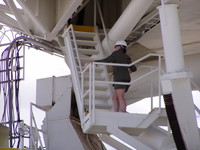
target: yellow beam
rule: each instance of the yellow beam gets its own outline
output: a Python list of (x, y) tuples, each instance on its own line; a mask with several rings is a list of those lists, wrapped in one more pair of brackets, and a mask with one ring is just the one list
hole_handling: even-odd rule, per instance
[(94, 27), (92, 26), (85, 26), (77, 25), (73, 25), (74, 30), (77, 31), (90, 32), (94, 32)]

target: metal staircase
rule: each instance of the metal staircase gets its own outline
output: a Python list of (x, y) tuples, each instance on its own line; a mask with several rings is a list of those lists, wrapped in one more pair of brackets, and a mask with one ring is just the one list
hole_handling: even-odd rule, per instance
[[(67, 41), (70, 46), (71, 47), (66, 50), (68, 50), (67, 54), (68, 58), (67, 58), (69, 66), (73, 69), (72, 74), (72, 78), (76, 95), (76, 99), (79, 99), (80, 104), (78, 104), (81, 110), (82, 111), (78, 114), (84, 116), (84, 113), (88, 111), (87, 110), (89, 105), (89, 96), (88, 91), (90, 90), (89, 81), (89, 77), (90, 75), (88, 71), (84, 71), (84, 68), (86, 67), (86, 63), (98, 58), (98, 59), (103, 57), (103, 54), (100, 40), (97, 33), (93, 32), (88, 32), (74, 31), (72, 26), (71, 25), (68, 29), (67, 36), (68, 37)], [(96, 88), (97, 92), (96, 97), (99, 100), (96, 100), (96, 108), (103, 108), (109, 110), (111, 109), (111, 92), (109, 86), (107, 86), (97, 85)], [(101, 66), (96, 69), (96, 78), (99, 80), (103, 80), (108, 79), (107, 73), (106, 68)], [(88, 27), (92, 29), (91, 30), (91, 31), (95, 29), (92, 27)], [(82, 95), (84, 94), (81, 92), (86, 92), (86, 94)], [(75, 88), (75, 84), (76, 82), (76, 86)]]
[[(93, 32), (75, 31), (74, 30), (72, 25), (68, 27), (68, 28), (63, 35), (65, 44), (64, 48), (67, 62), (71, 70), (72, 80), (76, 97), (79, 113), (82, 128), (85, 133), (100, 134), (101, 141), (107, 141), (104, 139), (110, 139), (108, 143), (117, 148), (123, 147), (123, 149), (131, 149), (124, 144), (118, 144), (120, 143), (109, 135), (113, 135), (117, 137), (122, 140), (130, 146), (135, 148), (139, 150), (160, 150), (166, 148), (165, 144), (167, 140), (168, 145), (174, 145), (172, 138), (167, 130), (162, 130), (159, 126), (168, 126), (167, 119), (165, 109), (159, 108), (155, 108), (148, 114), (143, 114), (117, 113), (112, 111), (112, 90), (111, 85), (115, 82), (112, 82), (110, 78), (111, 76), (107, 69), (106, 65), (110, 66), (115, 64), (101, 63), (97, 62), (87, 65), (86, 63), (96, 59), (100, 59), (104, 57), (100, 39), (99, 39), (97, 31)], [(160, 55), (148, 55), (141, 59), (136, 61), (128, 65), (131, 65), (151, 56), (159, 57), (160, 62)], [(157, 63), (160, 65), (146, 74), (148, 75), (156, 71), (160, 72), (159, 68), (161, 63)], [(128, 85), (137, 81), (137, 78), (136, 81), (131, 81)], [(159, 138), (160, 143), (155, 144)], [(152, 134), (152, 130), (157, 131)], [(147, 137), (151, 137), (151, 134), (153, 138), (144, 138)], [(121, 84), (126, 84), (128, 83), (118, 83)]]

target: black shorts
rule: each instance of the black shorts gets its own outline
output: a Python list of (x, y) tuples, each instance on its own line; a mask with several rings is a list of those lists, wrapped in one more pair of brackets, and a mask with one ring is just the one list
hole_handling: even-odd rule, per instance
[[(113, 84), (114, 89), (125, 89), (125, 92), (127, 92), (130, 86), (131, 85), (127, 85), (117, 84)], [(123, 82), (131, 82), (129, 81), (120, 81)], [(118, 82), (119, 82), (119, 81), (118, 80)]]

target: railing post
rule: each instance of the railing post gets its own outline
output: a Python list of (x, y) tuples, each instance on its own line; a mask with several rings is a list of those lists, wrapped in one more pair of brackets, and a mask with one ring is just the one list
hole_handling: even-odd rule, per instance
[(33, 131), (32, 126), (33, 128), (32, 121), (32, 114), (33, 116), (32, 112), (33, 114), (32, 109), (32, 103), (30, 103), (30, 135), (29, 146), (31, 150), (33, 149), (33, 145), (31, 144), (33, 144), (33, 140), (32, 135), (33, 135)]
[[(83, 105), (82, 106), (82, 116), (84, 122), (85, 113), (84, 112), (84, 72), (81, 72), (81, 96)], [(83, 128), (83, 123), (81, 123), (81, 127)]]
[(96, 64), (92, 63), (92, 96), (93, 94), (92, 99), (92, 105), (93, 103), (92, 108), (92, 114), (93, 118), (92, 119), (92, 123), (96, 122), (95, 121), (95, 65)]
[(158, 69), (159, 67), (158, 74), (158, 81), (159, 79), (158, 84), (158, 88), (159, 102), (159, 113), (161, 113), (161, 83), (160, 79), (161, 75), (161, 57), (159, 54), (158, 59)]
[[(39, 109), (46, 112), (44, 109), (36, 105), (37, 104), (30, 103), (30, 137), (29, 144), (30, 150), (37, 150), (38, 148), (38, 141), (41, 147), (41, 150), (45, 150), (44, 149), (41, 138), (39, 134), (39, 132), (41, 132), (46, 134), (48, 134), (43, 131), (44, 130), (38, 129), (37, 125), (33, 112), (33, 106), (34, 106)], [(38, 138), (37, 142), (34, 138), (33, 127), (33, 123), (35, 127), (34, 126), (36, 133), (36, 135)], [(48, 149), (48, 140), (46, 144), (46, 149)]]
[[(150, 89), (151, 93), (151, 112), (153, 109), (153, 81), (151, 79), (151, 85)], [(151, 70), (152, 72), (152, 68), (151, 66)]]
[[(75, 50), (76, 53), (79, 66), (80, 72), (82, 72), (82, 66), (80, 60), (79, 54), (78, 51), (78, 47), (76, 43), (76, 38), (74, 32), (73, 26), (71, 25), (70, 24), (70, 28), (72, 32), (72, 39), (74, 44)], [(70, 34), (69, 37), (70, 39)], [(68, 33), (69, 33), (69, 32), (68, 31)], [(72, 46), (72, 48), (73, 48), (73, 47)]]
[(93, 93), (92, 89), (93, 89), (92, 85), (93, 79), (92, 72), (93, 70), (91, 69), (93, 69), (91, 64), (90, 63), (89, 74), (90, 81), (89, 84), (89, 90), (90, 94), (89, 99), (89, 114), (91, 119), (92, 115), (92, 105)]
[[(74, 86), (74, 91), (75, 89), (77, 103), (78, 109), (79, 114), (81, 123), (83, 124), (83, 120), (82, 116), (85, 114), (81, 114), (84, 112), (82, 105), (83, 107), (83, 103), (81, 97), (82, 99), (81, 94), (80, 79), (78, 77), (78, 72), (75, 61), (75, 57), (73, 52), (73, 48), (70, 35), (69, 32), (70, 32), (69, 30), (73, 31), (72, 32), (72, 35), (74, 40), (75, 50), (76, 48), (76, 53), (78, 53), (77, 51), (77, 47), (76, 42), (74, 37), (76, 36), (74, 35), (72, 25), (70, 25), (63, 35), (64, 39), (65, 47), (66, 51), (65, 52), (67, 57), (68, 55), (68, 59), (70, 66), (69, 64), (71, 71), (72, 75), (72, 79)], [(80, 68), (81, 73), (82, 71), (82, 70), (79, 57), (78, 54), (77, 54), (79, 66)]]

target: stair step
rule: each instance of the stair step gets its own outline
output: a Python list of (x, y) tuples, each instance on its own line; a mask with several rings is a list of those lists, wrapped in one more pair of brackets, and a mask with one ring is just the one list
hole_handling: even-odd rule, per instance
[[(108, 90), (108, 86), (104, 85), (106, 84), (102, 85), (103, 84), (99, 85), (95, 85), (95, 91), (107, 91)], [(88, 85), (84, 85), (84, 89), (88, 89), (90, 87)]]
[[(83, 49), (79, 48), (78, 51), (79, 53), (83, 54), (92, 55), (96, 55), (100, 53), (100, 51), (93, 49), (85, 49), (81, 48)], [(75, 48), (74, 49), (75, 51)]]
[[(87, 62), (94, 61), (94, 59), (90, 57), (80, 57), (80, 60), (82, 64), (89, 63)], [(75, 57), (76, 60), (79, 58)]]
[[(100, 95), (95, 93), (95, 99), (99, 101), (107, 101), (112, 97), (104, 95)], [(89, 97), (87, 95), (85, 98), (85, 101), (89, 100)]]
[[(105, 97), (101, 99), (106, 99), (107, 96), (107, 99), (111, 98), (110, 99), (112, 98), (112, 94), (107, 90), (103, 91), (98, 90), (100, 91), (96, 90), (95, 89), (95, 94), (96, 96), (94, 97), (99, 96), (104, 97), (101, 95), (105, 95)], [(84, 89), (84, 93), (87, 92), (85, 91), (89, 89)], [(88, 96), (84, 97), (87, 98), (88, 98)], [(88, 92), (88, 94), (89, 94), (89, 93)], [(109, 101), (110, 100), (108, 100), (108, 101)]]
[[(95, 75), (95, 80), (102, 81), (106, 81), (106, 77), (96, 76)], [(89, 76), (85, 76), (84, 79), (84, 81), (89, 81)]]
[[(87, 127), (83, 130), (87, 130), (88, 133), (96, 133), (97, 130), (99, 134), (100, 133), (105, 133), (107, 132), (105, 128), (103, 128), (110, 124), (114, 124), (111, 122), (116, 122), (116, 126), (125, 132), (130, 134), (131, 135), (138, 135), (143, 131), (149, 127), (151, 125), (144, 125), (144, 126), (141, 124), (146, 124), (149, 117), (151, 118), (152, 116), (152, 112), (159, 112), (159, 108), (156, 108), (149, 114), (128, 113), (114, 112), (108, 112), (101, 110), (96, 109), (95, 112), (96, 123), (91, 126), (84, 126)], [(161, 113), (158, 113), (156, 116), (157, 119), (156, 120), (162, 119), (164, 116), (167, 120), (165, 109), (161, 109)], [(154, 123), (155, 119), (154, 121), (150, 123), (150, 124)], [(109, 119), (112, 118), (112, 120)], [(87, 128), (89, 129), (86, 129)]]
[[(110, 125), (111, 124), (113, 125), (114, 123), (117, 127), (122, 128), (124, 129), (122, 130), (128, 130), (133, 134), (138, 134), (138, 132), (141, 132), (142, 128), (140, 128), (138, 129), (137, 127), (140, 122), (148, 116), (147, 114), (135, 114), (116, 112), (107, 112), (100, 110), (96, 109), (95, 112), (95, 120), (96, 120), (94, 124), (90, 125), (90, 121), (87, 121), (83, 129), (85, 133), (108, 133), (108, 132), (106, 127)], [(136, 130), (140, 130), (138, 131), (136, 133)]]
[[(103, 68), (97, 67), (99, 68), (95, 68), (95, 72), (98, 73), (102, 73), (104, 71)], [(79, 72), (79, 74), (81, 74), (78, 66), (77, 65)], [(85, 67), (81, 68), (84, 70)], [(88, 71), (85, 72), (88, 74)]]
[(95, 46), (99, 43), (96, 41), (82, 40), (81, 40), (76, 40), (77, 45), (82, 46)]
[[(102, 76), (100, 69), (98, 73), (97, 71), (95, 77), (100, 78), (104, 78), (106, 77)], [(87, 70), (84, 74), (84, 78), (88, 79), (89, 77), (89, 72)], [(81, 74), (79, 74), (79, 78), (81, 78)]]
[[(101, 100), (95, 100), (95, 108), (99, 109), (98, 108), (104, 109), (108, 109), (112, 108), (112, 105), (107, 103), (108, 102), (104, 102)], [(84, 105), (87, 109), (89, 106), (89, 100), (85, 100), (84, 103)]]
[(91, 26), (75, 25), (73, 25), (74, 31), (77, 32), (77, 31), (80, 32), (94, 32), (95, 31), (95, 27)]
[(164, 108), (160, 109), (158, 108), (154, 108), (148, 115), (138, 126), (138, 128), (147, 128), (160, 117), (163, 116), (161, 117), (166, 117), (166, 113)]
[(76, 37), (84, 37), (89, 38), (87, 37), (91, 38), (97, 35), (96, 34), (95, 32), (84, 32), (78, 31), (74, 31)]

